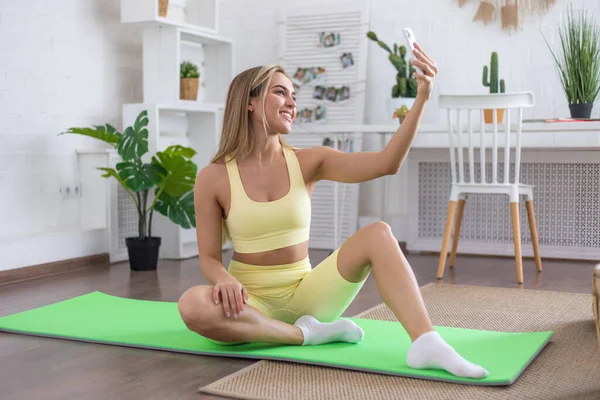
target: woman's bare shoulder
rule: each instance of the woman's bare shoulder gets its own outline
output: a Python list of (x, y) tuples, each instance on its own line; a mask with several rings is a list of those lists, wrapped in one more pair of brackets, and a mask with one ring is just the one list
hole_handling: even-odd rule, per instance
[(204, 190), (210, 190), (216, 193), (223, 185), (223, 184), (228, 185), (228, 180), (226, 166), (224, 162), (218, 162), (211, 163), (201, 168), (197, 175), (196, 180), (196, 187), (200, 187)]
[(327, 146), (315, 146), (313, 147), (308, 147), (295, 150), (296, 156), (303, 161), (312, 165), (313, 166), (322, 162), (325, 157), (334, 150)]
[(319, 147), (308, 147), (304, 148), (296, 149), (293, 150), (298, 160), (304, 179), (307, 183), (312, 181), (314, 177), (319, 165), (320, 155), (320, 151)]

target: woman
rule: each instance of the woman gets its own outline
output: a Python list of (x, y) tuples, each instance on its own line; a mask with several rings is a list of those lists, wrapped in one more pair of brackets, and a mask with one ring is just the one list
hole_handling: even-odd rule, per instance
[[(439, 368), (459, 376), (481, 378), (487, 375), (486, 370), (463, 359), (435, 331), (425, 308), (416, 279), (388, 225), (381, 221), (360, 229), (324, 261), (312, 269), (308, 256), (308, 243), (311, 212), (310, 196), (316, 183), (322, 179), (355, 184), (398, 172), (410, 148), (426, 103), (429, 99), (438, 67), (418, 46), (414, 65), (423, 69), (424, 74), (417, 73), (418, 95), (406, 119), (386, 147), (380, 152), (345, 153), (326, 147), (292, 149), (283, 137), (290, 132), (296, 114), (295, 91), (290, 79), (279, 66), (258, 67), (246, 70), (233, 79), (228, 92), (220, 147), (212, 162), (198, 173), (194, 191), (199, 255), (202, 274), (211, 285), (192, 287), (183, 294), (178, 304), (181, 317), (189, 329), (220, 344), (265, 342), (295, 345), (314, 345), (337, 341), (359, 343), (365, 334), (353, 321), (339, 318), (354, 298), (372, 270), (382, 298), (409, 334), (413, 343), (407, 357), (407, 364), (413, 368)], [(234, 247), (232, 260), (227, 269), (222, 263), (222, 239), (227, 235), (231, 237)]]

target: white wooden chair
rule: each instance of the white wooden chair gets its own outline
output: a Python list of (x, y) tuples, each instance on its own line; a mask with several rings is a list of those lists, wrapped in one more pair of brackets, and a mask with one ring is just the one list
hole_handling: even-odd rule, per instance
[[(503, 194), (508, 196), (511, 210), (517, 282), (523, 284), (523, 277), (519, 212), (519, 195), (526, 196), (526, 205), (537, 271), (542, 271), (542, 265), (540, 256), (533, 201), (533, 186), (519, 183), (521, 151), (522, 118), (523, 108), (534, 106), (534, 97), (532, 92), (477, 95), (439, 95), (439, 106), (447, 111), (452, 184), (437, 274), (438, 280), (443, 277), (456, 209), (458, 205), (449, 266), (454, 266), (464, 208), (468, 194)], [(510, 182), (510, 166), (511, 140), (515, 140), (514, 153), (514, 180)], [(481, 168), (480, 180), (475, 177), (475, 149), (479, 146), (479, 160)], [(503, 148), (504, 177), (501, 182), (498, 178), (498, 167), (503, 163), (499, 157), (499, 147)], [(479, 114), (480, 126), (478, 135), (473, 133), (473, 113)], [(493, 123), (486, 126), (484, 118), (484, 110), (493, 110)], [(486, 166), (486, 155), (491, 151), (492, 172), (489, 178)], [(498, 113), (504, 111), (504, 132), (499, 132)], [(511, 128), (511, 110), (516, 110), (518, 115), (515, 123)], [(466, 156), (468, 160), (469, 174), (466, 178), (464, 162)], [(462, 134), (464, 117), (467, 121), (466, 133)]]

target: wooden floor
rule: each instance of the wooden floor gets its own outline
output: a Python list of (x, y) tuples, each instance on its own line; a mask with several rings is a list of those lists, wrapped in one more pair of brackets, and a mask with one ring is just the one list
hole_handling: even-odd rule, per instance
[[(24, 399), (195, 399), (213, 399), (217, 397), (198, 394), (196, 389), (254, 363), (246, 360), (178, 354), (161, 351), (155, 351), (0, 333), (0, 396), (3, 400)], [(45, 305), (97, 290), (114, 295), (138, 299), (147, 299), (176, 302), (184, 290), (191, 286), (203, 283), (196, 259), (182, 261), (161, 261), (158, 271), (146, 272), (131, 272), (126, 263), (98, 267), (0, 287), (0, 316), (6, 315)], [(592, 263), (544, 260), (544, 273), (537, 274), (533, 260), (524, 260), (525, 285), (517, 285), (513, 259), (458, 256), (456, 269), (448, 271), (443, 282), (449, 283), (589, 293), (591, 289)], [(408, 255), (420, 285), (436, 281), (437, 255)], [(346, 312), (348, 317), (381, 303), (372, 274), (364, 288)], [(311, 251), (310, 257), (314, 266), (329, 254), (322, 251)], [(224, 262), (229, 262), (230, 255), (224, 253)]]

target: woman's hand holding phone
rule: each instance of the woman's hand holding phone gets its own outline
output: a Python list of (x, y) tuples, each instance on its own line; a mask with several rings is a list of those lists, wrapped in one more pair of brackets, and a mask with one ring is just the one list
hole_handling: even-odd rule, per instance
[(411, 64), (415, 66), (418, 70), (412, 76), (418, 80), (418, 85), (417, 96), (422, 96), (429, 100), (434, 84), (435, 78), (439, 70), (434, 60), (427, 55), (416, 41), (413, 31), (409, 28), (405, 29), (405, 34), (410, 48), (414, 58), (410, 60)]

